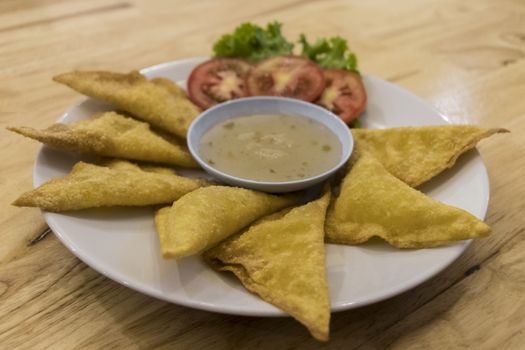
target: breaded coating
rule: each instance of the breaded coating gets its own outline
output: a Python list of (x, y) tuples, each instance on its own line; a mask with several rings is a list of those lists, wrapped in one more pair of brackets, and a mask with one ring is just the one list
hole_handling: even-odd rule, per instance
[(164, 88), (168, 91), (174, 96), (182, 98), (187, 98), (187, 95), (185, 91), (171, 80), (166, 78), (160, 77), (156, 77), (158, 78), (152, 78), (150, 81), (155, 84)]
[(62, 83), (81, 93), (91, 97), (105, 101), (160, 129), (164, 130), (185, 139), (190, 122), (201, 112), (187, 97), (183, 90), (170, 80), (163, 78), (157, 78), (149, 80), (136, 71), (125, 74), (102, 71), (74, 71), (69, 73), (62, 74), (54, 77), (55, 81)]
[(317, 340), (327, 341), (329, 337), (330, 304), (326, 273), (324, 237), (324, 224), (326, 211), (330, 198), (329, 190), (322, 197), (305, 205), (283, 211), (262, 219), (239, 234), (229, 238), (204, 254), (205, 260), (218, 270), (233, 272), (247, 289), (257, 294), (263, 299), (288, 313), (304, 325)]
[(476, 146), (479, 141), (496, 133), (508, 132), (508, 130), (500, 128), (487, 129), (472, 125), (444, 125), (442, 126), (414, 127), (407, 127), (384, 129), (352, 129), (353, 136), (359, 149), (370, 152), (375, 158), (381, 162), (390, 173), (411, 186), (415, 187), (429, 180), (444, 170), (453, 166), (460, 155)]
[(166, 240), (166, 238), (168, 235), (168, 231), (167, 224), (171, 207), (172, 206), (167, 206), (159, 209), (155, 212), (154, 219), (156, 229), (159, 236), (159, 239), (161, 243), (161, 251), (162, 249), (162, 242)]
[(380, 237), (392, 245), (399, 248), (424, 248), (442, 245), (455, 241), (487, 236), (490, 232), (489, 226), (464, 210), (440, 203), (411, 187), (388, 172), (382, 164), (368, 153), (363, 153), (352, 167), (350, 171), (343, 180), (339, 196), (333, 200), (327, 213), (326, 226), (326, 238), (329, 243), (356, 244), (364, 242), (375, 236)]
[(151, 130), (148, 124), (114, 112), (104, 112), (95, 115), (88, 119), (66, 124), (58, 123), (40, 131), (29, 127), (8, 127), (8, 129), (27, 137), (31, 138), (58, 149), (73, 152), (134, 160), (169, 164), (196, 168), (198, 165), (185, 146), (172, 135), (161, 135)]
[(126, 161), (115, 160), (103, 166), (80, 162), (75, 165), (70, 173), (64, 177), (50, 180), (34, 190), (22, 194), (12, 205), (21, 206), (38, 207), (47, 211), (57, 212), (97, 207), (124, 206), (143, 206), (167, 203), (171, 203), (187, 193), (207, 184), (206, 181), (178, 176), (173, 170), (167, 168), (153, 167), (141, 167)]
[(294, 204), (298, 196), (293, 195), (272, 195), (247, 189), (224, 186), (209, 186), (189, 193), (175, 202), (166, 217), (161, 216), (167, 212), (159, 212), (156, 221), (160, 240), (162, 257), (167, 258), (179, 258), (196, 254), (212, 247), (222, 240), (235, 233), (259, 218)]

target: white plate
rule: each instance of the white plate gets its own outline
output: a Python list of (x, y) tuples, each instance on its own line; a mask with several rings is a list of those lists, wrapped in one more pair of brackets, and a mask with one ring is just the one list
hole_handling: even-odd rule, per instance
[[(77, 256), (88, 265), (108, 277), (124, 285), (154, 297), (185, 306), (219, 312), (243, 315), (272, 316), (284, 315), (281, 311), (245, 290), (231, 274), (214, 272), (195, 256), (178, 261), (162, 259), (159, 252), (159, 244), (153, 221), (153, 210), (148, 208), (86, 210), (64, 214), (44, 213), (45, 219), (60, 240)], [(379, 241), (358, 246), (327, 245), (327, 270), (333, 311), (349, 309), (379, 301), (407, 290), (430, 278), (454, 261), (468, 247), (468, 241), (444, 247), (418, 250), (399, 250)], [(368, 108), (362, 119), (365, 127), (376, 128), (446, 124), (446, 119), (421, 99), (411, 93), (378, 78), (365, 76), (364, 80), (368, 95)], [(425, 193), (438, 200), (464, 209), (481, 219), (485, 217), (489, 196), (489, 185), (485, 167), (478, 153), (472, 151), (462, 157), (456, 166), (433, 180), (422, 188)], [(37, 186), (54, 177), (66, 175), (78, 158), (43, 146), (38, 155), (34, 171), (34, 185)], [(203, 60), (199, 58), (166, 63), (142, 70), (148, 77), (165, 76), (183, 84), (193, 67)], [(69, 122), (87, 117), (97, 111), (110, 109), (107, 105), (88, 99), (63, 114), (59, 121)]]

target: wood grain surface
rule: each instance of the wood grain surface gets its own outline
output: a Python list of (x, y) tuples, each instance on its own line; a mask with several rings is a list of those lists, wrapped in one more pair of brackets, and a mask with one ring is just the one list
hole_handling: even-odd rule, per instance
[[(525, 340), (525, 98), (525, 2), (518, 0), (343, 1), (297, 0), (236, 1), (54, 0), (0, 1), (0, 204), (0, 349), (317, 349), (525, 349)], [(475, 122), (487, 127), (507, 127), (513, 133), (483, 141), (478, 148), (489, 171), (492, 193), (486, 222), (494, 228), (491, 237), (475, 241), (461, 257), (438, 276), (401, 295), (373, 305), (332, 315), (331, 342), (321, 345), (311, 338), (302, 326), (290, 318), (255, 318), (221, 315), (182, 307), (147, 297), (100, 275), (71, 254), (48, 230), (39, 210), (10, 207), (17, 195), (32, 188), (31, 175), (38, 144), (5, 131), (6, 125), (48, 126), (80, 97), (50, 80), (53, 75), (73, 69), (101, 69), (125, 71), (176, 59), (210, 54), (212, 42), (244, 20), (263, 24), (276, 19), (285, 23), (285, 34), (295, 38), (302, 31), (313, 37), (339, 34), (347, 38), (358, 55), (362, 71), (391, 81), (418, 94), (455, 122)]]

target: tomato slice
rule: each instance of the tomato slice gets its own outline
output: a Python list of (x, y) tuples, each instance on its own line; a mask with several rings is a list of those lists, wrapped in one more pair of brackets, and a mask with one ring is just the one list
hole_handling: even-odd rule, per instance
[(325, 81), (322, 70), (314, 63), (307, 58), (295, 56), (277, 56), (266, 60), (258, 64), (248, 75), (246, 83), (249, 95), (254, 96), (266, 95), (267, 96), (282, 96), (300, 99), (307, 101), (313, 101), (321, 95), (325, 85)]
[(252, 67), (250, 64), (240, 59), (226, 58), (215, 58), (204, 62), (193, 69), (188, 80), (188, 93), (190, 100), (203, 109), (206, 109), (218, 103), (237, 98), (247, 96), (247, 91), (245, 83), (246, 76)]
[(339, 116), (345, 123), (350, 123), (362, 113), (366, 106), (367, 96), (361, 77), (356, 73), (344, 70), (332, 69), (324, 70), (324, 75), (326, 83), (326, 87), (317, 103), (328, 109)]

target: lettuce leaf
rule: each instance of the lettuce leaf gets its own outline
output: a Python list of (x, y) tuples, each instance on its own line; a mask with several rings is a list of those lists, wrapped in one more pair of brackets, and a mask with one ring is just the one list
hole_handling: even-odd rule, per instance
[[(294, 44), (290, 42), (282, 35), (281, 30), (282, 24), (276, 21), (266, 24), (266, 28), (247, 22), (240, 25), (231, 33), (224, 34), (213, 46), (214, 57), (226, 57), (243, 58), (253, 63), (256, 63), (270, 57), (282, 55), (293, 55)], [(302, 47), (301, 55), (308, 58), (323, 68), (328, 69), (334, 68), (347, 70), (355, 72), (359, 74), (356, 55), (349, 49), (347, 41), (339, 36), (318, 39), (312, 43), (309, 42), (304, 34), (301, 34), (298, 42)], [(358, 128), (362, 127), (361, 123), (357, 118), (348, 126), (351, 128)]]
[(257, 25), (250, 23), (243, 23), (236, 28), (233, 33), (225, 34), (213, 45), (214, 56), (225, 57), (229, 57), (244, 58), (252, 62), (257, 62), (272, 56), (292, 54), (294, 44), (286, 40), (281, 32), (281, 23), (277, 22), (268, 23), (265, 29)]
[(343, 69), (353, 71), (359, 73), (357, 66), (357, 57), (349, 48), (346, 40), (339, 36), (328, 38), (317, 39), (313, 44), (309, 43), (304, 34), (300, 34), (299, 42), (302, 46), (302, 55), (307, 57), (318, 64), (323, 68), (330, 69), (328, 68)]

